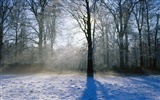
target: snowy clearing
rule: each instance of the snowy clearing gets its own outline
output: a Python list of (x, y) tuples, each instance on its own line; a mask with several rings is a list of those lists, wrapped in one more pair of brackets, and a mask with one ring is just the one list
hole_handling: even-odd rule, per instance
[(37, 75), (1, 75), (0, 78), (0, 100), (160, 100), (160, 77), (159, 75), (149, 76), (126, 76), (122, 77), (118, 76), (103, 76), (97, 75), (94, 79), (86, 78), (85, 76), (81, 75), (73, 75), (67, 74), (63, 75), (45, 74), (39, 74)]

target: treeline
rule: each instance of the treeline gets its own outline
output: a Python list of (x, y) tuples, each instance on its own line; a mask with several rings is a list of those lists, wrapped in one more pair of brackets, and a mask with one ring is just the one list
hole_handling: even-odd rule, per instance
[[(100, 36), (97, 40), (99, 44), (97, 48), (98, 53), (95, 54), (97, 55), (96, 59), (100, 61), (100, 65), (108, 66), (109, 68), (116, 67), (121, 68), (123, 69), (132, 67), (133, 68), (137, 67), (135, 68), (141, 69), (150, 68), (155, 70), (160, 68), (160, 35), (160, 23), (159, 25), (160, 12), (159, 8), (160, 8), (159, 4), (160, 2), (157, 0), (156, 1), (152, 0), (123, 0), (109, 1), (101, 0), (103, 1), (99, 4), (100, 8), (97, 12), (98, 23), (97, 27), (100, 31), (101, 35)], [(100, 53), (103, 58), (99, 60)]]
[(45, 56), (44, 52), (50, 55), (53, 55), (53, 46), (56, 35), (56, 18), (58, 15), (58, 5), (56, 1), (44, 0), (1, 0), (0, 3), (0, 20), (1, 18), (0, 27), (0, 45), (0, 60), (1, 64), (5, 64), (10, 63), (8, 64), (17, 63), (32, 63), (36, 61), (39, 63), (44, 63)]
[[(92, 0), (1, 0), (0, 3), (0, 65), (21, 64), (38, 64), (48, 66), (55, 68), (61, 69), (88, 70), (87, 68), (94, 68), (94, 70), (99, 70), (101, 71), (111, 69), (127, 69), (131, 70), (135, 68), (142, 69), (149, 68), (155, 70), (160, 69), (160, 5), (160, 0)], [(74, 25), (75, 26), (82, 30), (77, 34), (85, 34), (86, 41), (82, 46), (78, 46), (70, 44), (66, 47), (59, 47), (55, 48), (55, 40), (60, 32), (57, 30), (63, 27), (63, 20), (66, 20), (68, 16), (74, 20), (75, 24), (68, 24), (67, 28), (71, 30), (69, 34), (75, 34), (72, 30)], [(64, 16), (64, 13), (69, 15)], [(93, 61), (89, 60), (92, 59)]]

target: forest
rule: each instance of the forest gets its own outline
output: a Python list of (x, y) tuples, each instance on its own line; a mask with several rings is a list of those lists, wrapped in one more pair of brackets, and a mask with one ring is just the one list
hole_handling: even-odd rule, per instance
[(50, 71), (72, 71), (87, 72), (87, 75), (93, 77), (93, 72), (106, 72), (111, 70), (119, 72), (142, 73), (149, 71), (155, 72), (160, 72), (160, 1), (158, 0), (0, 0), (0, 72), (11, 71), (16, 70), (20, 71), (27, 70), (40, 70), (42, 69)]

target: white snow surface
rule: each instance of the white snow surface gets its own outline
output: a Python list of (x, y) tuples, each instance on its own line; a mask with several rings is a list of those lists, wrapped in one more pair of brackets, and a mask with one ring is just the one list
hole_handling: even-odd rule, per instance
[(0, 100), (160, 100), (160, 75), (146, 76), (108, 76), (102, 75), (104, 76), (96, 75), (94, 79), (90, 78), (87, 78), (87, 77), (83, 75), (67, 74), (62, 75), (54, 74), (38, 74), (33, 75), (0, 75)]

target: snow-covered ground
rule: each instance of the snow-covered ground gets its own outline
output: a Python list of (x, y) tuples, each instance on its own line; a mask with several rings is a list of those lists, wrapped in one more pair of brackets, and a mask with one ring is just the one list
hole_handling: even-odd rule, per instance
[(1, 75), (0, 78), (0, 100), (160, 100), (160, 75), (150, 76), (118, 76), (104, 76), (96, 75), (94, 79), (86, 78), (86, 77), (82, 75), (64, 74), (66, 75), (45, 74), (39, 74), (37, 75)]

